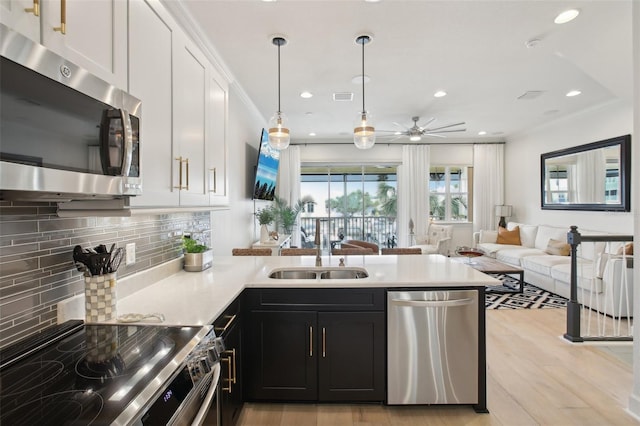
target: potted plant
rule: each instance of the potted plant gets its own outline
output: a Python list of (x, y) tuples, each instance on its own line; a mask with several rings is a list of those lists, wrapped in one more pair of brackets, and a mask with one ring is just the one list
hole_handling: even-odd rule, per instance
[(289, 205), (287, 201), (277, 196), (274, 196), (274, 205), (273, 207), (278, 225), (281, 226), (284, 233), (290, 235), (297, 220), (298, 216), (304, 209), (307, 204), (314, 204), (315, 202), (312, 197), (306, 196), (299, 200), (292, 206)]
[(196, 272), (205, 270), (212, 266), (213, 254), (211, 249), (205, 245), (201, 244), (189, 235), (184, 235), (182, 240), (184, 255), (184, 267), (185, 271)]
[(260, 242), (265, 243), (269, 241), (269, 231), (267, 225), (271, 224), (275, 219), (275, 214), (274, 210), (272, 206), (269, 206), (262, 209), (260, 209), (256, 212), (256, 216), (260, 225)]

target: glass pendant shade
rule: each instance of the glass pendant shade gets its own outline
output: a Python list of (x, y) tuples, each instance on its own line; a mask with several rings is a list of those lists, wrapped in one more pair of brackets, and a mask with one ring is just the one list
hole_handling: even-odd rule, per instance
[(289, 130), (286, 126), (286, 116), (281, 112), (279, 111), (269, 120), (268, 140), (271, 147), (280, 150), (286, 149), (289, 145), (290, 141), (290, 134)]
[(360, 149), (370, 149), (375, 143), (375, 130), (371, 115), (365, 112), (360, 112), (357, 117), (354, 128), (354, 134), (353, 138), (355, 146)]

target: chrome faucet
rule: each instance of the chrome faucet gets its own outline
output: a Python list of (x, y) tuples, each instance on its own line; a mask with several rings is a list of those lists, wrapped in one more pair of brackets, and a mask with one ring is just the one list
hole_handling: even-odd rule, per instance
[(315, 265), (316, 267), (321, 266), (322, 266), (321, 251), (320, 227), (320, 219), (316, 218), (315, 234), (315, 238), (314, 243), (316, 245), (317, 255), (316, 253)]

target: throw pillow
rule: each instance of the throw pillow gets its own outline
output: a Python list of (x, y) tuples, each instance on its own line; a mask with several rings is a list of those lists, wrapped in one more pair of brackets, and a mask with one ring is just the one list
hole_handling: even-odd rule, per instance
[(549, 254), (553, 255), (566, 256), (570, 256), (570, 245), (562, 241), (556, 240), (551, 238), (548, 243), (547, 247), (545, 251)]
[(633, 243), (628, 243), (623, 246), (620, 246), (616, 252), (616, 255), (622, 255), (623, 253), (626, 255), (633, 255)]
[(521, 245), (520, 234), (519, 227), (517, 226), (512, 230), (510, 231), (502, 227), (499, 227), (498, 232), (496, 243), (500, 244), (517, 245)]

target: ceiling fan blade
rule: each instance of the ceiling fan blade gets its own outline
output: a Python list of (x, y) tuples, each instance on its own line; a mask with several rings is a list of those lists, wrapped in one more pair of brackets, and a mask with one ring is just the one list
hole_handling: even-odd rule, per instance
[(427, 132), (431, 132), (452, 127), (467, 124), (464, 122), (458, 122), (460, 123), (455, 123), (439, 127), (436, 128), (426, 129)]
[(454, 129), (450, 130), (446, 130), (432, 131), (428, 131), (423, 134), (427, 135), (430, 135), (438, 133), (446, 133), (463, 132), (467, 130), (465, 129)]
[(397, 134), (399, 133), (403, 134), (405, 133), (398, 130), (384, 130), (376, 129), (375, 131), (376, 133), (380, 132), (391, 133)]
[(435, 117), (431, 117), (423, 124), (417, 126), (422, 130), (423, 130), (436, 119)]
[(424, 136), (429, 137), (446, 138), (446, 136), (438, 134), (426, 133), (425, 132)]
[(391, 123), (405, 130), (406, 131), (408, 131), (410, 128), (406, 126), (396, 122), (393, 122)]

